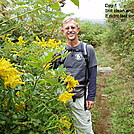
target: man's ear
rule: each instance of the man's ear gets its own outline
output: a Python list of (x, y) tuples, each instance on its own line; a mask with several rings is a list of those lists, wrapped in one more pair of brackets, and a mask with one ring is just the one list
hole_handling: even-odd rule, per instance
[(80, 32), (80, 27), (77, 28), (78, 30), (77, 34), (78, 33)]
[(61, 30), (61, 31), (64, 35), (64, 30), (62, 29)]
[(78, 28), (79, 32), (81, 28), (79, 26)]

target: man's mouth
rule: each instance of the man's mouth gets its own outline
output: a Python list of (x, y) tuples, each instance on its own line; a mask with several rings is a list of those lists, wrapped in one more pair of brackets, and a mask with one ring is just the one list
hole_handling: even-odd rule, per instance
[(72, 32), (68, 32), (69, 37), (70, 36), (72, 36), (76, 33)]

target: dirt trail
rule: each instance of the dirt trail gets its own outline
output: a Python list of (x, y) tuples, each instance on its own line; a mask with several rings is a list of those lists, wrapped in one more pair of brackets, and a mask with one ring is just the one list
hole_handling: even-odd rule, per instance
[(109, 117), (111, 116), (111, 112), (110, 111), (112, 110), (112, 106), (111, 108), (110, 103), (108, 99), (108, 95), (103, 93), (104, 88), (106, 87), (107, 83), (106, 84), (103, 80), (103, 78), (107, 78), (111, 76), (113, 74), (109, 73), (101, 73), (103, 74), (99, 74), (97, 78), (97, 84), (98, 82), (97, 90), (96, 101), (95, 106), (95, 110), (96, 108), (98, 112), (99, 110), (97, 117), (99, 117), (95, 119), (94, 126), (94, 133), (97, 134), (109, 134), (111, 133), (107, 131), (109, 130), (111, 125), (110, 124), (110, 119)]

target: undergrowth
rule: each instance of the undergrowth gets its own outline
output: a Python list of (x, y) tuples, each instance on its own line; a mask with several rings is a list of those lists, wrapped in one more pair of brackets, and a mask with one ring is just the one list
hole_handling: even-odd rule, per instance
[(133, 120), (134, 114), (133, 110), (134, 106), (134, 102), (133, 89), (134, 88), (133, 81), (133, 74), (131, 73), (126, 69), (124, 64), (121, 64), (120, 60), (115, 60), (115, 56), (111, 53), (103, 46), (100, 47), (102, 48), (96, 48), (96, 53), (98, 60), (99, 65), (98, 66), (104, 67), (108, 66), (113, 68), (115, 70), (110, 73), (104, 74), (98, 73), (97, 80), (97, 91), (96, 104), (94, 109), (92, 110), (93, 114), (93, 118), (94, 128), (95, 134), (132, 134), (134, 133), (133, 128), (134, 121)]

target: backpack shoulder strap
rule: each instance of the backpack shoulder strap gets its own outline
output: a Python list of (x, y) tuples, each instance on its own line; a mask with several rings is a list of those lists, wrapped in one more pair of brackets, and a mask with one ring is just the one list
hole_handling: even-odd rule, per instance
[(83, 56), (84, 56), (84, 58), (88, 56), (87, 48), (87, 44), (83, 42), (82, 43), (81, 48)]
[[(89, 71), (88, 66), (89, 62), (88, 61), (88, 57), (87, 44), (82, 42), (81, 48), (82, 52), (84, 58), (86, 63), (86, 67), (85, 72), (86, 70), (85, 75), (85, 79), (86, 85), (88, 83)], [(86, 103), (86, 87), (84, 90), (84, 110), (87, 110)]]

